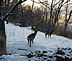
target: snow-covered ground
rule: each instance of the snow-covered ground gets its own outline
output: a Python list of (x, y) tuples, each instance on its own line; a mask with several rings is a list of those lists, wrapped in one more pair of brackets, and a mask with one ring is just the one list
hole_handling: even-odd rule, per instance
[[(45, 38), (45, 34), (41, 32), (38, 32), (34, 40), (34, 44), (33, 42), (32, 47), (29, 47), (27, 43), (27, 36), (32, 33), (33, 33), (33, 32), (30, 27), (22, 27), (22, 28), (18, 26), (12, 25), (14, 24), (8, 23), (10, 24), (5, 24), (6, 29), (7, 41), (7, 48), (8, 52), (12, 54), (13, 55), (5, 55), (1, 56), (4, 57), (4, 61), (29, 61), (29, 58), (23, 55), (27, 55), (27, 54), (38, 50), (41, 51), (45, 51), (43, 50), (48, 51), (53, 51), (53, 53), (56, 52), (57, 48), (72, 48), (72, 39), (70, 39), (60, 36), (54, 35), (53, 34), (51, 38)], [(36, 59), (38, 59), (34, 57), (30, 59), (32, 59), (32, 61), (34, 61)], [(52, 61), (54, 61), (53, 59)]]

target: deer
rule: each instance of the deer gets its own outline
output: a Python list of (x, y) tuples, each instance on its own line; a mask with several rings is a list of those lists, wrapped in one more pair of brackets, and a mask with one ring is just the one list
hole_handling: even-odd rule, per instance
[(55, 30), (48, 30), (45, 32), (45, 36), (46, 38), (48, 34), (48, 39), (50, 37), (51, 39), (51, 36), (54, 31)]
[(35, 37), (37, 33), (37, 31), (33, 31), (35, 32), (27, 36), (27, 39), (29, 47), (31, 47), (31, 43), (32, 44)]
[(50, 37), (51, 38), (52, 31), (53, 21), (54, 20), (50, 19), (47, 24), (48, 25), (48, 29), (46, 30), (45, 31), (45, 36), (46, 38), (48, 34), (48, 39)]
[(48, 34), (48, 39), (50, 37), (51, 39), (51, 32), (45, 32), (45, 36), (46, 38)]

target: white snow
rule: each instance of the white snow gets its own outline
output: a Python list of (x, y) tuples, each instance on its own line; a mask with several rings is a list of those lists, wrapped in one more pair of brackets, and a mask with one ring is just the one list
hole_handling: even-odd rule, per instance
[(27, 39), (26, 39), (28, 35), (32, 33), (33, 32), (30, 27), (22, 27), (22, 28), (18, 26), (12, 25), (14, 24), (8, 23), (10, 24), (5, 24), (6, 29), (7, 41), (7, 48), (8, 52), (12, 53), (12, 55), (3, 55), (4, 58), (5, 56), (6, 61), (28, 61), (28, 58), (24, 56), (19, 56), (23, 54), (24, 55), (25, 55), (32, 51), (41, 50), (50, 50), (54, 51), (58, 48), (68, 48), (66, 47), (70, 48), (68, 47), (72, 48), (72, 40), (64, 37), (55, 35), (53, 34), (51, 38), (45, 38), (45, 34), (41, 32), (38, 32), (34, 40), (34, 44), (33, 42), (32, 47), (29, 47), (27, 43)]

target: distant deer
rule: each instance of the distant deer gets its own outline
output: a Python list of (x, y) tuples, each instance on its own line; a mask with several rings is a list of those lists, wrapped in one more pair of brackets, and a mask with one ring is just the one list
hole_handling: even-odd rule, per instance
[(48, 39), (50, 37), (51, 39), (51, 32), (46, 32), (45, 35), (46, 38), (48, 34)]
[(47, 24), (48, 24), (48, 28), (45, 32), (45, 36), (46, 38), (48, 34), (48, 39), (50, 36), (50, 39), (53, 31), (52, 28), (53, 24), (53, 20), (51, 19), (50, 19)]
[(46, 38), (48, 34), (48, 39), (50, 36), (50, 39), (53, 32), (53, 30), (51, 30), (46, 32), (45, 31), (45, 36)]
[(31, 47), (31, 43), (32, 44), (35, 37), (37, 33), (37, 31), (33, 31), (35, 32), (27, 36), (28, 45)]

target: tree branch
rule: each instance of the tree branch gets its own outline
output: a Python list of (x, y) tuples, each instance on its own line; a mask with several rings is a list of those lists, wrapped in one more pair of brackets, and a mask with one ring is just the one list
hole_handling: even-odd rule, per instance
[(47, 4), (45, 4), (44, 2), (42, 2), (39, 0), (39, 2), (38, 2), (31, 0), (33, 2), (38, 4), (42, 4), (48, 8), (50, 9), (51, 8), (46, 6), (50, 4), (45, 3)]
[(61, 0), (59, 0), (58, 2), (53, 5), (54, 8), (60, 1)]
[(23, 2), (27, 1), (26, 0), (22, 1), (23, 0), (19, 0), (8, 12), (2, 19), (4, 22), (6, 19), (10, 14), (11, 13), (14, 11), (17, 6)]
[(72, 11), (71, 9), (68, 19), (65, 20), (64, 31), (66, 29), (70, 18), (72, 13)]

